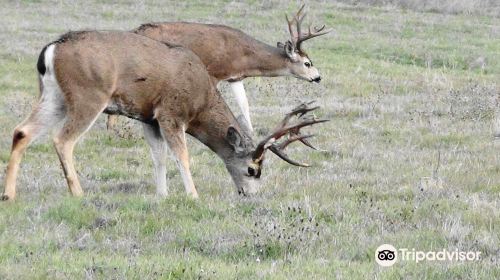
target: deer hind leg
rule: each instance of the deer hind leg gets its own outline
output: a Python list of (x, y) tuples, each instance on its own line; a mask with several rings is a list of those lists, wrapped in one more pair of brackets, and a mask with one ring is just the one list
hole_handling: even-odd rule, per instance
[[(65, 177), (70, 191), (73, 196), (82, 196), (83, 192), (74, 166), (73, 155), (74, 146), (82, 135), (93, 125), (99, 115), (105, 108), (106, 105), (103, 101), (103, 104), (95, 103), (88, 100), (88, 102), (77, 102), (78, 106), (72, 106), (73, 110), (68, 110), (66, 119), (63, 126), (53, 139), (55, 148), (62, 166)], [(82, 97), (86, 95), (78, 95)], [(74, 96), (79, 96), (75, 94)]]
[(11, 200), (15, 198), (16, 192), (16, 181), (20, 163), (23, 155), (26, 149), (33, 140), (42, 135), (58, 124), (65, 116), (65, 107), (63, 97), (58, 87), (54, 87), (46, 86), (42, 91), (39, 102), (34, 108), (29, 117), (16, 127), (14, 132), (11, 152), (5, 179), (5, 187), (3, 195), (1, 197), (2, 200)]
[(151, 154), (153, 159), (155, 180), (156, 188), (156, 192), (158, 196), (164, 197), (168, 195), (166, 172), (167, 148), (167, 144), (162, 136), (160, 129), (158, 125), (159, 124), (151, 125), (143, 123), (143, 127), (145, 138), (150, 147)]
[(249, 106), (248, 101), (244, 87), (243, 83), (242, 81), (238, 81), (236, 82), (230, 82), (230, 85), (232, 90), (235, 95), (236, 100), (239, 107), (247, 123), (247, 126), (251, 133), (253, 129), (250, 117)]
[(184, 125), (180, 125), (176, 120), (169, 119), (165, 121), (160, 120), (159, 123), (161, 130), (163, 136), (167, 143), (168, 147), (172, 152), (182, 177), (186, 192), (193, 198), (198, 198), (198, 194), (193, 182), (190, 170), (189, 158), (186, 141), (185, 130)]

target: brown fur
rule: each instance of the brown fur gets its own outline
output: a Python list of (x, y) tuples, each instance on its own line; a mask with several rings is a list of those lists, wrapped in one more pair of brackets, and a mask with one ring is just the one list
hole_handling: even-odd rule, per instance
[[(227, 26), (221, 25), (181, 22), (166, 22), (164, 23), (146, 23), (131, 31), (134, 33), (145, 36), (169, 45), (181, 45), (191, 50), (202, 59), (215, 84), (223, 80), (230, 82), (241, 81), (247, 77), (262, 76), (281, 76), (290, 75), (310, 82), (314, 81), (319, 82), (320, 78), (319, 73), (315, 67), (307, 68), (303, 66), (310, 60), (307, 54), (301, 49), (286, 50), (284, 43), (277, 47), (271, 46), (253, 38), (241, 31)], [(250, 123), (248, 105), (245, 106), (246, 96), (239, 105), (246, 117), (250, 128), (252, 127)], [(110, 130), (117, 122), (116, 116), (109, 116), (107, 125)]]
[[(68, 34), (55, 41), (54, 67), (55, 75), (64, 99), (65, 123), (54, 139), (54, 144), (63, 168), (69, 188), (73, 195), (83, 195), (73, 163), (73, 149), (80, 136), (90, 127), (101, 112), (106, 111), (134, 118), (151, 125), (158, 135), (163, 135), (169, 147), (179, 161), (180, 167), (187, 171), (185, 182), (186, 190), (196, 198), (197, 193), (190, 179), (188, 157), (184, 133), (191, 134), (217, 153), (225, 162), (240, 192), (246, 179), (243, 175), (234, 173), (246, 168), (246, 161), (251, 158), (252, 141), (242, 131), (228, 107), (217, 91), (204, 65), (194, 53), (182, 47), (171, 47), (148, 38), (127, 32), (105, 32), (88, 31)], [(13, 199), (15, 195), (15, 183), (21, 157), (25, 149), (40, 130), (37, 115), (40, 109), (40, 103), (28, 118), (16, 128), (11, 157), (9, 162), (3, 199)], [(234, 126), (241, 138), (241, 144), (246, 147), (245, 154), (236, 155), (234, 146), (226, 138), (229, 128)]]
[(239, 30), (221, 25), (205, 24), (181, 22), (174, 22), (172, 23), (150, 23), (142, 25), (133, 31), (134, 33), (146, 36), (159, 41), (181, 45), (188, 48), (198, 55), (206, 66), (209, 74), (219, 80), (227, 80), (234, 81), (253, 76), (276, 76), (283, 75), (280, 71), (287, 68), (287, 56), (283, 50), (266, 44), (251, 37)]

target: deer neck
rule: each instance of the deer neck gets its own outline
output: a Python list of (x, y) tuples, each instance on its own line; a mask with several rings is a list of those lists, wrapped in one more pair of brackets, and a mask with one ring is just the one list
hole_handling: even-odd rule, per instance
[(284, 50), (259, 42), (259, 44), (251, 49), (251, 51), (247, 50), (243, 56), (236, 61), (237, 68), (240, 68), (241, 78), (263, 76), (267, 77), (284, 76), (289, 75), (290, 72), (287, 66), (287, 57)]
[(229, 127), (234, 127), (243, 134), (242, 129), (227, 105), (218, 92), (217, 94), (212, 95), (211, 101), (207, 103), (202, 112), (200, 112), (195, 120), (191, 121), (187, 132), (211, 149), (213, 151), (226, 163), (231, 160), (235, 156), (233, 147), (227, 142), (226, 137)]

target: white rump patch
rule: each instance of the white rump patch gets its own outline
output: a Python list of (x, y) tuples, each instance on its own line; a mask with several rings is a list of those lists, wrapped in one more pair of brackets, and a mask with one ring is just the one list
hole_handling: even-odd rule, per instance
[(56, 78), (54, 68), (54, 56), (56, 44), (51, 44), (46, 50), (44, 55), (46, 71), (44, 75), (40, 77), (43, 85), (43, 89), (37, 109), (37, 125), (46, 132), (47, 129), (53, 128), (63, 120), (65, 116), (65, 107), (63, 95)]

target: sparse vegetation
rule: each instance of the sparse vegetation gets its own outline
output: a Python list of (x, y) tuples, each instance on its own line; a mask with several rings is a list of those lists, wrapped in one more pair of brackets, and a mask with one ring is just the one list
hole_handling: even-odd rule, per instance
[(464, 14), (487, 15), (499, 17), (500, 15), (500, 3), (495, 0), (336, 0), (339, 2), (347, 3), (353, 5), (370, 5), (388, 7), (396, 7), (409, 10), (430, 12), (452, 14)]
[[(86, 196), (81, 199), (70, 198), (52, 143), (45, 136), (28, 150), (22, 163), (17, 202), (0, 204), (0, 278), (5, 279), (157, 279), (500, 279), (500, 86), (500, 18), (495, 17), (495, 0), (486, 8), (472, 4), (488, 1), (466, 1), (476, 10), (457, 12), (428, 8), (449, 1), (430, 2), (415, 10), (402, 4), (376, 6), (356, 5), (327, 1), (309, 1), (307, 21), (324, 22), (335, 29), (334, 33), (307, 44), (308, 53), (325, 78), (319, 86), (290, 78), (258, 78), (245, 80), (258, 138), (263, 135), (299, 100), (318, 99), (323, 107), (319, 113), (332, 121), (314, 128), (318, 132), (314, 142), (321, 150), (304, 153), (305, 147), (295, 144), (289, 151), (296, 159), (314, 163), (313, 169), (297, 169), (269, 155), (263, 173), (261, 194), (251, 198), (238, 197), (224, 166), (211, 151), (191, 139), (189, 145), (193, 176), (201, 197), (198, 202), (186, 198), (174, 161), (167, 163), (171, 195), (165, 200), (155, 198), (151, 159), (137, 123), (120, 118), (119, 131), (107, 132), (103, 116), (76, 147), (76, 164)], [(283, 13), (297, 10), (298, 2), (276, 1), (147, 1), (118, 2), (106, 1), (45, 1), (7, 1), (0, 10), (0, 179), (2, 183), (15, 125), (29, 112), (39, 93), (35, 65), (38, 53), (45, 44), (69, 29), (133, 29), (143, 22), (182, 20), (223, 23), (239, 28), (271, 45), (288, 37)], [(423, 250), (455, 249), (481, 251), (482, 260), (476, 262), (400, 262), (389, 268), (378, 267), (373, 258), (375, 248), (384, 243)], [(221, 90), (233, 108), (232, 98), (223, 84)]]

